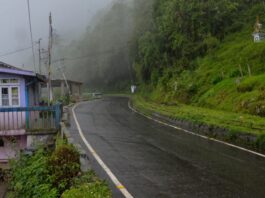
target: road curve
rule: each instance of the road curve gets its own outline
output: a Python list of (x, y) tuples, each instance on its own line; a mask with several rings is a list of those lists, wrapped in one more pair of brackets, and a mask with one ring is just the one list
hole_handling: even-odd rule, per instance
[[(193, 197), (200, 198), (215, 197), (233, 198), (240, 197), (265, 197), (265, 158), (260, 157), (228, 146), (185, 133), (181, 131), (156, 123), (132, 111), (128, 107), (128, 99), (119, 97), (107, 97), (103, 99), (81, 104), (75, 109), (76, 116), (82, 130), (86, 139), (105, 163), (119, 180), (135, 198), (142, 198)], [(75, 127), (74, 122), (71, 127)]]

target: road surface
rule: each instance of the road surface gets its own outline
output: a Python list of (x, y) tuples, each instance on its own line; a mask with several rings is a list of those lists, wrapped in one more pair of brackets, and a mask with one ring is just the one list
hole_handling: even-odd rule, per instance
[[(77, 119), (86, 139), (96, 151), (101, 158), (114, 174), (132, 195), (136, 198), (167, 198), (176, 197), (180, 198), (185, 197), (189, 198), (196, 197), (200, 198), (215, 197), (233, 198), (240, 197), (265, 197), (265, 159), (261, 157), (218, 143), (185, 133), (169, 127), (161, 125), (138, 114), (131, 111), (128, 107), (128, 99), (119, 97), (107, 97), (102, 99), (88, 102), (78, 105), (75, 111)], [(77, 140), (78, 135), (74, 121), (72, 121), (72, 129)], [(123, 197), (115, 190), (114, 189), (114, 197)], [(99, 173), (101, 168), (97, 165), (96, 169)]]

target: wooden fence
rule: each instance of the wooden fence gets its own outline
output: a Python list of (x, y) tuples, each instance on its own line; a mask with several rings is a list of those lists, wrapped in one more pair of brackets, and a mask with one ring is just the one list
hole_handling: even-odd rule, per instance
[(60, 125), (61, 115), (61, 104), (57, 104), (53, 106), (44, 106), (28, 107), (0, 108), (0, 131), (19, 130), (34, 131), (41, 130), (39, 131), (46, 130), (55, 130), (59, 129)]

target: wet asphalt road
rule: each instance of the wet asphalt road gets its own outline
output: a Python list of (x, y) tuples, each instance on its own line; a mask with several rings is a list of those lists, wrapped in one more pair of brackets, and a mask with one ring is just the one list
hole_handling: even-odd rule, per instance
[[(102, 159), (133, 196), (137, 198), (150, 198), (185, 197), (189, 198), (196, 197), (200, 198), (215, 197), (233, 198), (240, 197), (252, 198), (259, 197), (265, 197), (265, 158), (259, 157), (252, 154), (211, 141), (187, 134), (181, 131), (164, 126), (147, 119), (140, 115), (131, 111), (128, 107), (128, 98), (122, 98), (108, 97), (103, 99), (89, 102), (78, 106), (75, 111), (79, 122), (86, 138)], [(114, 192), (115, 197), (122, 197), (119, 193)]]

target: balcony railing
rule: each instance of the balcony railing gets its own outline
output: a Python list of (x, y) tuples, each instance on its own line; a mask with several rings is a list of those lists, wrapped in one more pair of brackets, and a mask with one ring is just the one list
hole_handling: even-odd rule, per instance
[(60, 126), (61, 114), (61, 104), (57, 104), (53, 106), (44, 106), (28, 107), (0, 108), (0, 131), (9, 131), (24, 130), (28, 132), (33, 131), (58, 130)]

